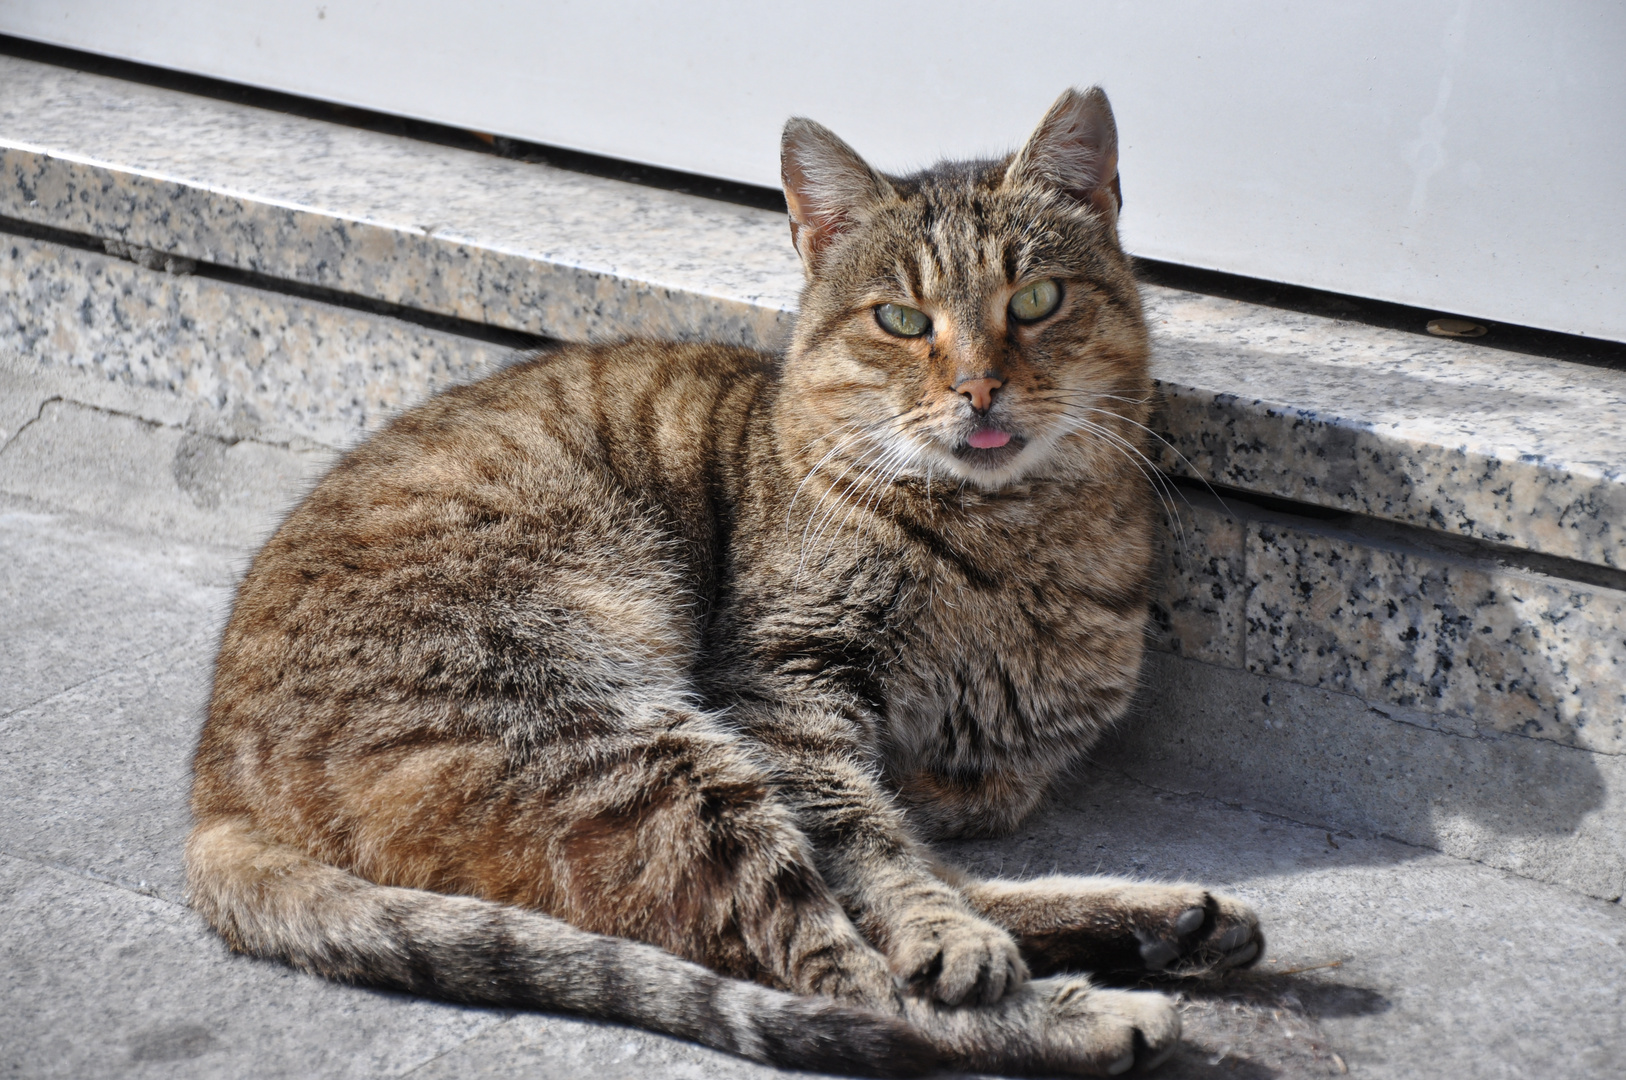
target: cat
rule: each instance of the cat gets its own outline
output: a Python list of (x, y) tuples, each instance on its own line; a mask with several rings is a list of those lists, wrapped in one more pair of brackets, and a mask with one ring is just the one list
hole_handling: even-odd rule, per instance
[(563, 346), (409, 410), (343, 458), (262, 548), (241, 585), (220, 648), (206, 724), (196, 754), (187, 870), (191, 902), (234, 948), (338, 979), (472, 1002), (562, 1010), (646, 1026), (779, 1066), (885, 1075), (957, 1069), (1104, 1073), (1157, 1064), (1179, 1041), (1179, 1016), (1165, 994), (1096, 987), (1081, 973), (1193, 976), (1256, 962), (1264, 946), (1257, 916), (1241, 901), (1197, 886), (1072, 877), (982, 881), (944, 864), (927, 839), (1003, 832), (1021, 821), (1131, 701), (1141, 664), (1155, 514), (1139, 456), (1149, 399), (1148, 342), (1137, 286), (1118, 238), (1117, 135), (1108, 99), (1095, 89), (1063, 93), (1022, 149), (1005, 159), (943, 164), (911, 177), (883, 176), (822, 125), (796, 118), (785, 127), (782, 164), (791, 231), (807, 277), (792, 341), (783, 357), (703, 343)]

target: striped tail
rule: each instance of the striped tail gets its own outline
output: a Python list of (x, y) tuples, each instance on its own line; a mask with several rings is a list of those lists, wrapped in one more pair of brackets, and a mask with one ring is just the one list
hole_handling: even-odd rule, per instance
[(534, 911), (473, 899), (372, 883), (258, 835), (245, 818), (218, 817), (199, 822), (188, 841), (186, 856), (190, 902), (238, 951), (282, 960), (299, 969), (344, 982), (392, 988), (454, 1001), (564, 1011), (641, 1026), (776, 1066), (815, 1071), (882, 1076), (920, 1076), (938, 1065), (938, 1054), (919, 1033), (899, 1019), (821, 998), (800, 997), (722, 976), (647, 944), (589, 933)]

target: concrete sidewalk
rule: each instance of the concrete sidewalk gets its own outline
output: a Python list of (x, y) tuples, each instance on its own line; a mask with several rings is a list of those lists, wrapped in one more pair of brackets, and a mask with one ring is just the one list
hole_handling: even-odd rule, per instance
[[(558, 1016), (472, 1009), (336, 985), (230, 954), (183, 903), (180, 865), (190, 752), (200, 724), (212, 653), (238, 574), (277, 515), (332, 455), (319, 447), (218, 440), (128, 409), (58, 395), (13, 417), (4, 410), (28, 396), (0, 388), (0, 826), (0, 1076), (351, 1076), (742, 1077), (773, 1072), (649, 1033)], [(1131, 780), (1111, 751), (1015, 838), (958, 846), (956, 856), (987, 873), (1098, 872), (1188, 877), (1232, 889), (1260, 906), (1271, 941), (1269, 962), (1212, 987), (1185, 990), (1188, 1043), (1158, 1075), (1169, 1077), (1617, 1077), (1626, 1065), (1626, 910), (1621, 906), (1395, 841), (1297, 823), (1243, 806), (1162, 791), (1143, 769)]]

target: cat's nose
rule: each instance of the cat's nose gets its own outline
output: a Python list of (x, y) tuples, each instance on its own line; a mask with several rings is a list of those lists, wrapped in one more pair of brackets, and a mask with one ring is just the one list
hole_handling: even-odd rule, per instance
[(976, 413), (985, 413), (991, 406), (994, 394), (1003, 384), (1002, 379), (991, 377), (963, 380), (954, 387), (955, 392), (967, 397)]

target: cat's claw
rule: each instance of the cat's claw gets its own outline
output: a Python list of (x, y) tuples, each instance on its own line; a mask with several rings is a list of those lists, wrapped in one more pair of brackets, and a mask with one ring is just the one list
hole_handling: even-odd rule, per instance
[(1203, 976), (1252, 964), (1262, 955), (1265, 943), (1257, 915), (1245, 903), (1223, 894), (1204, 892), (1202, 905), (1188, 907), (1172, 920), (1171, 933), (1160, 934), (1154, 929), (1137, 929), (1141, 957), (1148, 970), (1183, 977)]
[(1177, 1049), (1179, 1043), (1174, 1041), (1139, 1060), (1143, 1071), (1150, 1071), (1163, 1064)]
[(1144, 1037), (1138, 1031), (1135, 1040), (1135, 1049), (1116, 1060), (1107, 1066), (1107, 1074), (1115, 1076), (1125, 1073), (1138, 1064), (1141, 1072), (1148, 1072), (1157, 1068), (1170, 1057), (1178, 1046), (1178, 1042), (1171, 1042), (1154, 1051), (1146, 1045)]
[(1148, 931), (1137, 931), (1137, 937), (1141, 942), (1139, 953), (1146, 968), (1151, 971), (1163, 971), (1180, 956), (1180, 948), (1176, 942), (1158, 939)]
[[(1189, 951), (1190, 942), (1199, 932), (1209, 917), (1206, 905), (1187, 908), (1173, 923), (1173, 938), (1158, 935), (1155, 930), (1137, 929), (1136, 936), (1140, 944), (1140, 955), (1147, 970), (1157, 972), (1167, 969)], [(1216, 946), (1223, 952), (1229, 952), (1231, 947), (1220, 941)], [(1226, 934), (1228, 938), (1246, 927), (1239, 926)]]

